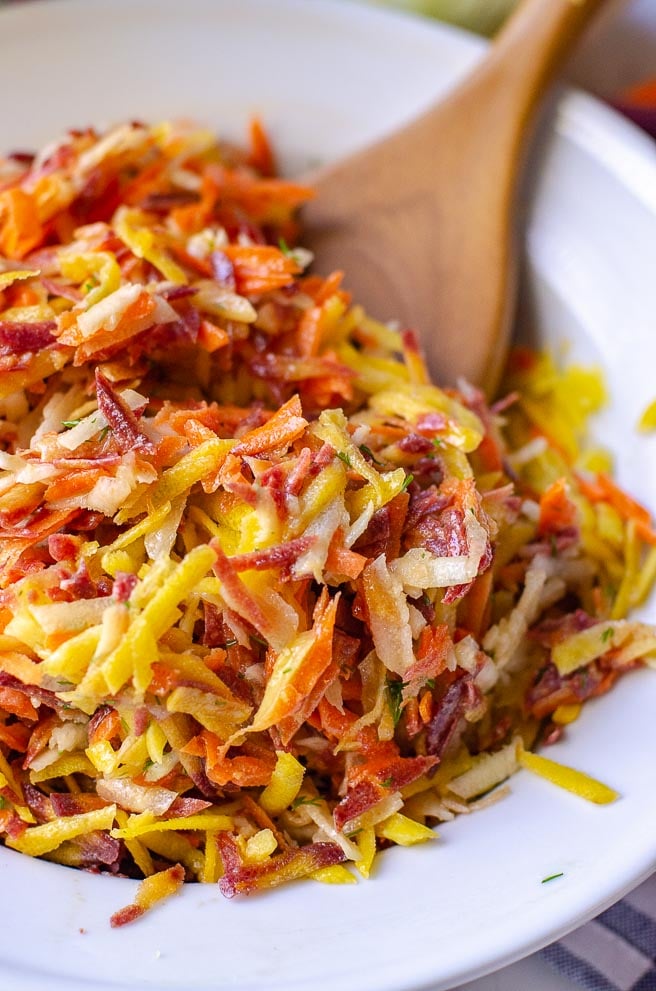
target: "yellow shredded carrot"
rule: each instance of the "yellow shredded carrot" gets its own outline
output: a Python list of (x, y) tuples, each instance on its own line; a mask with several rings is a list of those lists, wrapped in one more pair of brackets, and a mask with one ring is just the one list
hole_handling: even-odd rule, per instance
[(116, 813), (116, 805), (111, 805), (100, 809), (50, 821), (43, 824), (29, 827), (20, 837), (7, 839), (7, 845), (18, 851), (33, 857), (38, 857), (50, 852), (66, 841), (97, 830), (108, 830), (113, 823)]
[(519, 755), (520, 764), (528, 770), (558, 786), (596, 804), (607, 804), (616, 800), (619, 796), (616, 791), (594, 778), (584, 773), (534, 753), (523, 751)]
[(169, 868), (147, 877), (140, 883), (136, 893), (134, 903), (113, 914), (110, 921), (113, 928), (124, 925), (137, 919), (158, 902), (170, 897), (179, 891), (184, 881), (185, 873), (181, 865), (177, 864)]

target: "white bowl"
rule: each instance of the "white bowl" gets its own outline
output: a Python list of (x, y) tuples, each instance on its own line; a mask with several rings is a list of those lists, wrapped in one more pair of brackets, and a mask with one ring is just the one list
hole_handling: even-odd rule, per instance
[[(261, 897), (226, 902), (215, 888), (195, 885), (133, 926), (110, 931), (108, 916), (133, 898), (133, 882), (87, 875), (0, 850), (0, 881), (5, 903), (0, 930), (0, 987), (18, 991), (236, 990), (243, 991), (405, 991), (430, 985), (436, 991), (501, 966), (545, 944), (610, 904), (656, 867), (656, 766), (652, 724), (656, 703), (656, 678), (648, 670), (628, 675), (610, 695), (592, 704), (552, 754), (613, 784), (623, 797), (611, 807), (597, 808), (521, 773), (512, 782), (512, 797), (485, 811), (446, 825), (434, 845), (385, 853), (373, 881), (343, 888), (302, 882)], [(0, 12), (0, 141), (5, 148), (33, 147), (71, 125), (186, 114), (217, 127), (228, 137), (240, 137), (251, 112), (261, 113), (292, 172), (313, 160), (335, 158), (398, 125), (448, 87), (480, 54), (482, 44), (459, 32), (400, 15), (329, 0), (138, 0), (53, 0)], [(656, 441), (637, 437), (634, 428), (639, 412), (656, 393), (653, 372), (656, 301), (652, 254), (656, 229), (656, 153), (646, 139), (593, 100), (574, 94), (564, 98), (534, 165), (525, 304), (544, 344), (570, 342), (572, 354), (602, 362), (614, 402), (599, 429), (616, 452), (620, 481), (648, 502), (656, 490)], [(540, 880), (562, 870), (565, 876), (545, 886)]]

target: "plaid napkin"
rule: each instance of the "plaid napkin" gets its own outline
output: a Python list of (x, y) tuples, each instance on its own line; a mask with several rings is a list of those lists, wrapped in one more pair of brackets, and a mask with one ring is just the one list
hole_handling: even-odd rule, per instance
[(542, 951), (542, 956), (550, 965), (564, 976), (589, 991), (656, 991), (656, 874), (647, 881), (598, 917)]

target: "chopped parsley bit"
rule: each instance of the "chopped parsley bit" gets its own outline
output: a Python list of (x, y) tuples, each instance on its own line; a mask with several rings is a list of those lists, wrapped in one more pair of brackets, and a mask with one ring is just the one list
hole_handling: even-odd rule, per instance
[(94, 287), (94, 283), (91, 281), (86, 281), (83, 286), (83, 290), (87, 293), (91, 291)]
[(556, 558), (558, 555), (558, 548), (556, 536), (551, 533), (550, 538), (551, 554), (552, 558)]
[(108, 434), (110, 430), (110, 429), (109, 425), (107, 425), (101, 429), (99, 436), (99, 439), (101, 442), (104, 441)]
[(386, 683), (388, 691), (388, 704), (395, 726), (397, 725), (401, 717), (402, 709), (402, 693), (407, 684), (406, 682), (394, 680), (388, 678)]
[(391, 776), (380, 782), (383, 788), (390, 789), (392, 786), (393, 782), (393, 778)]
[(63, 689), (65, 690), (74, 687), (74, 683), (66, 679), (62, 678), (55, 681), (59, 689)]
[(375, 457), (375, 456), (371, 450), (367, 445), (363, 444), (359, 448), (362, 453), (370, 458), (375, 464), (379, 465), (383, 465), (384, 463)]
[(153, 759), (147, 758), (144, 763), (142, 771), (142, 773), (145, 773), (150, 767), (154, 766), (155, 761), (151, 760)]
[(278, 245), (279, 249), (285, 256), (290, 257), (292, 256), (292, 252), (287, 243), (284, 237), (280, 236), (278, 241)]
[(471, 506), (470, 509), (471, 514), (475, 516), (476, 516), (476, 512), (475, 507)]
[(606, 629), (601, 633), (601, 642), (606, 643), (612, 638), (614, 630), (610, 627)]
[(287, 668), (283, 669), (282, 674), (286, 674), (290, 672), (293, 669), (290, 667), (285, 667)]
[(564, 872), (557, 872), (542, 879), (541, 883), (544, 884), (553, 880), (564, 876)]
[(61, 421), (63, 426), (67, 429), (71, 429), (79, 424), (82, 421), (78, 418), (79, 419), (65, 420)]
[(348, 454), (345, 452), (336, 452), (337, 456), (348, 468), (352, 468), (352, 464)]
[(405, 492), (414, 479), (414, 474), (409, 473), (404, 480), (401, 490), (403, 492)]
[(130, 730), (127, 721), (122, 716), (120, 719), (121, 726), (126, 734), (129, 734)]
[(359, 828), (354, 831), (347, 834), (347, 839), (352, 839), (362, 832), (362, 828)]
[(432, 440), (433, 445), (438, 448), (444, 446), (444, 441), (440, 438), (434, 437)]
[(258, 635), (254, 634), (249, 634), (251, 640), (265, 647), (268, 647), (267, 641)]
[(0, 809), (2, 809), (6, 808), (8, 804), (7, 801), (4, 796), (0, 795)]
[(431, 690), (435, 688), (436, 683), (436, 679), (434, 678), (430, 678), (425, 682), (427, 688), (431, 689)]
[(318, 796), (314, 798), (309, 796), (300, 796), (293, 800), (290, 806), (290, 810), (294, 810), (304, 805), (309, 805), (316, 806), (320, 804), (321, 800)]

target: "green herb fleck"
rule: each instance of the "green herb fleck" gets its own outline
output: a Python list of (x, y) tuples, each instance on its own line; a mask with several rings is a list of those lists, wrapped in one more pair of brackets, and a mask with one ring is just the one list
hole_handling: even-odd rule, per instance
[(261, 645), (265, 647), (268, 647), (267, 641), (258, 635), (254, 634), (250, 634), (250, 639), (256, 643)]
[(289, 667), (289, 666), (284, 669), (283, 668), (282, 674), (287, 674), (291, 672), (292, 671), (292, 667)]
[(352, 839), (359, 835), (362, 831), (362, 827), (347, 834), (347, 839)]
[(564, 876), (564, 872), (557, 872), (542, 879), (541, 883), (543, 884)]
[(101, 429), (99, 436), (99, 439), (101, 442), (105, 440), (110, 430), (110, 429), (109, 425), (107, 425)]
[(381, 786), (386, 789), (390, 789), (392, 786), (393, 782), (393, 778), (391, 776), (380, 782)]
[(390, 711), (395, 725), (399, 722), (402, 711), (402, 694), (404, 689), (408, 683), (388, 678), (386, 683), (388, 691), (387, 699)]
[(293, 254), (285, 239), (281, 236), (278, 241), (278, 245), (279, 249), (285, 256), (289, 257)]
[(338, 457), (348, 468), (352, 468), (352, 464), (349, 455), (345, 452), (336, 452)]
[(409, 472), (404, 480), (401, 490), (403, 492), (405, 492), (414, 479), (414, 475)]
[(321, 800), (318, 796), (314, 798), (309, 796), (303, 795), (293, 800), (290, 806), (291, 810), (294, 810), (304, 805), (309, 805), (316, 806), (320, 804)]
[(0, 809), (3, 809), (7, 807), (8, 803), (4, 796), (0, 795)]
[(601, 633), (601, 642), (606, 643), (612, 638), (614, 630), (610, 627), (606, 629)]
[(79, 419), (74, 419), (70, 420), (63, 420), (62, 425), (67, 429), (71, 429), (78, 425), (82, 421)]
[(436, 437), (432, 439), (432, 442), (434, 446), (439, 448), (444, 446), (444, 441), (440, 438)]
[(428, 678), (425, 684), (431, 690), (435, 688), (436, 683), (436, 679), (434, 678)]
[(127, 721), (122, 717), (121, 716), (120, 721), (121, 725), (125, 733), (129, 735), (130, 731)]
[(151, 758), (147, 758), (144, 763), (142, 771), (142, 773), (145, 773), (150, 767), (154, 766), (154, 762)]
[(83, 290), (87, 293), (91, 291), (94, 287), (94, 282), (92, 281), (86, 281), (83, 286)]
[(61, 678), (56, 680), (56, 683), (59, 689), (67, 690), (74, 687), (74, 683), (69, 680)]
[(362, 443), (359, 448), (362, 453), (370, 458), (375, 464), (379, 465), (383, 465), (385, 463), (376, 458), (376, 457), (368, 446)]

